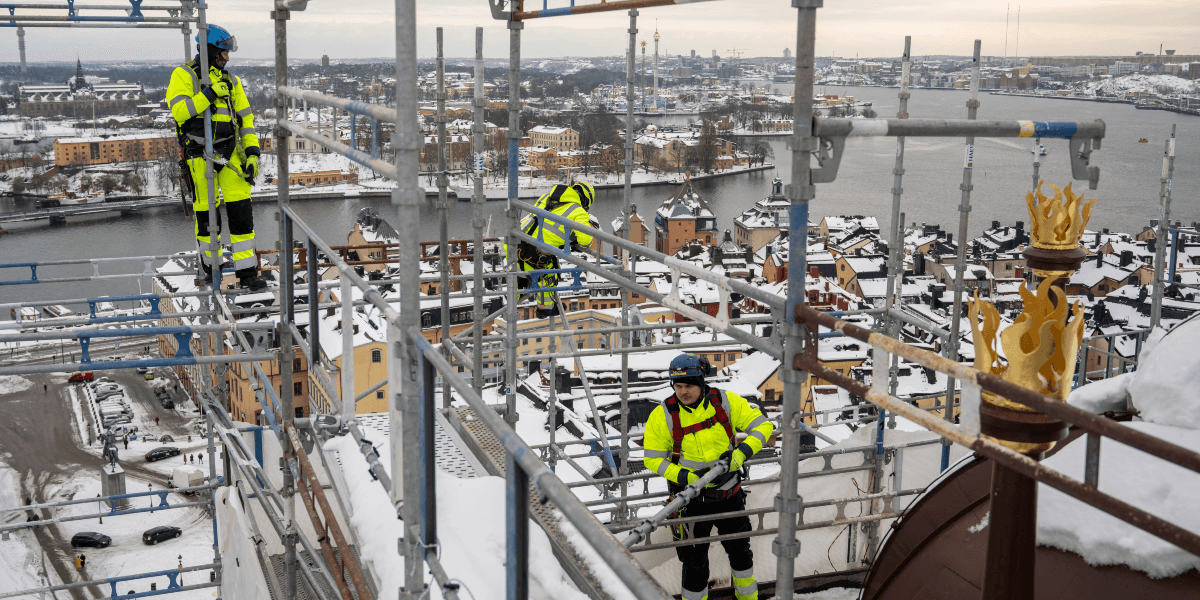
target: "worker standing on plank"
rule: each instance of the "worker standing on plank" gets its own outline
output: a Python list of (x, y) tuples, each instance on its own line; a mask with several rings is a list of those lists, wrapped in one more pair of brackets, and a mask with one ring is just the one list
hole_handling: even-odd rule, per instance
[[(598, 224), (589, 212), (595, 196), (595, 188), (588, 182), (580, 182), (571, 186), (557, 185), (548, 193), (539, 198), (535, 203), (536, 207), (580, 224), (596, 228)], [(555, 220), (531, 214), (522, 219), (521, 229), (527, 234), (550, 246), (566, 250), (578, 250), (592, 245), (593, 236), (570, 229)], [(525, 240), (518, 244), (518, 261), (523, 271), (560, 269), (558, 257)], [(546, 318), (556, 313), (558, 308), (556, 292), (537, 292), (537, 318)], [(559, 273), (547, 273), (532, 277), (541, 288), (554, 288), (559, 280)]]
[[(181, 148), (181, 173), (193, 199), (196, 238), (206, 257), (203, 267), (208, 278), (212, 282), (209, 222), (209, 196), (206, 177), (204, 115), (208, 111), (212, 125), (211, 135), (214, 153), (214, 198), (217, 204), (224, 203), (229, 222), (232, 265), (241, 287), (260, 292), (268, 286), (258, 274), (252, 209), (250, 200), (251, 186), (259, 171), (259, 141), (254, 129), (254, 117), (240, 78), (225, 71), (230, 52), (237, 50), (236, 38), (221, 26), (209, 25), (206, 47), (200, 47), (200, 35), (196, 37), (198, 52), (207, 52), (209, 72), (201, 77), (200, 56), (173, 71), (166, 93), (166, 99), (177, 125), (176, 132)], [(216, 235), (220, 237), (221, 220), (218, 212)]]
[[(692, 517), (744, 511), (746, 493), (741, 487), (743, 462), (761, 450), (773, 432), (773, 426), (760, 411), (740, 395), (708, 386), (704, 380), (710, 365), (695, 354), (681, 354), (671, 361), (669, 375), (675, 393), (653, 410), (646, 424), (643, 444), (645, 466), (667, 479), (672, 498), (688, 485), (696, 482), (712, 467), (725, 462), (729, 471), (707, 485), (697, 497), (681, 510), (679, 517)], [(677, 554), (682, 563), (682, 599), (687, 600), (708, 599), (709, 565), (709, 543), (676, 547)], [(753, 574), (753, 555), (748, 537), (722, 541), (732, 570), (732, 580), (736, 600), (758, 600), (757, 584)], [(707, 538), (715, 526), (721, 536), (752, 531), (749, 516), (739, 515), (671, 527), (676, 541)], [(745, 433), (744, 439), (738, 443), (738, 433)]]

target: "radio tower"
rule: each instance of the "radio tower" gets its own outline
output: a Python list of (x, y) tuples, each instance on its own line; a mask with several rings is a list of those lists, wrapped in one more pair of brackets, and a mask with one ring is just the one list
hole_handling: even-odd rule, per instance
[(18, 41), (20, 60), (20, 72), (23, 74), (27, 73), (26, 53), (24, 36), (26, 35), (23, 27), (18, 27), (17, 30)]
[(659, 42), (660, 36), (656, 28), (654, 35), (655, 49), (654, 55), (653, 90), (653, 106), (656, 112), (658, 107), (657, 103), (658, 97), (659, 67)]
[(640, 41), (642, 53), (642, 67), (639, 73), (640, 101), (640, 107), (641, 111), (645, 112), (645, 101), (644, 103), (645, 94), (644, 77), (646, 70), (646, 49), (647, 41)]

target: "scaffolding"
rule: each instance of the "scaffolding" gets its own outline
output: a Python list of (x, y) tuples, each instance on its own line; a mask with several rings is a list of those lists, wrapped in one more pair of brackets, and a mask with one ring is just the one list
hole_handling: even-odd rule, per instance
[[(781, 485), (772, 507), (731, 513), (759, 519), (754, 531), (710, 538), (773, 537), (776, 597), (792, 597), (800, 530), (871, 523), (864, 545), (848, 539), (847, 553), (869, 565), (880, 544), (879, 523), (904, 514), (899, 500), (922, 490), (874, 487), (858, 498), (803, 499), (797, 490), (803, 478), (858, 471), (881, 473), (885, 462), (911, 448), (939, 443), (888, 444), (884, 433), (899, 415), (941, 436), (944, 469), (950, 443), (993, 459), (1021, 485), (1043, 482), (1193, 553), (1200, 553), (1200, 536), (1097, 491), (1102, 435), (1200, 473), (1199, 455), (958, 363), (956, 351), (941, 357), (898, 340), (902, 323), (930, 330), (955, 348), (961, 327), (957, 309), (949, 332), (905, 312), (900, 304), (904, 140), (909, 137), (962, 137), (966, 144), (961, 201), (959, 265), (964, 264), (975, 136), (1065, 140), (1074, 177), (1096, 188), (1100, 171), (1090, 162), (1106, 131), (1102, 121), (977, 121), (977, 76), (973, 78), (967, 120), (907, 118), (910, 40), (905, 43), (901, 107), (896, 119), (818, 118), (812, 104), (816, 15), (822, 0), (792, 0), (797, 13), (796, 77), (788, 234), (792, 260), (783, 296), (630, 242), (635, 54), (639, 9), (687, 3), (683, 0), (614, 0), (526, 10), (525, 1), (489, 0), (492, 15), (509, 29), (508, 192), (503, 240), (509, 249), (524, 241), (568, 264), (551, 270), (574, 281), (554, 288), (522, 287), (511, 255), (488, 277), (503, 282), (502, 291), (484, 290), (483, 180), (474, 179), (472, 275), (449, 276), (444, 65), (441, 28), (437, 33), (439, 275), (421, 275), (420, 208), (427, 200), (418, 180), (418, 154), (424, 144), (417, 122), (416, 0), (395, 1), (397, 103), (389, 108), (299, 89), (288, 84), (287, 22), (305, 8), (305, 0), (276, 0), (271, 16), (275, 26), (275, 145), (278, 168), (278, 282), (275, 307), (235, 308), (240, 291), (219, 289), (123, 297), (152, 304), (151, 313), (113, 319), (96, 315), (96, 298), (4, 304), (3, 309), (66, 303), (88, 304), (92, 313), (61, 332), (24, 333), (20, 339), (74, 339), (85, 349), (79, 363), (0, 367), (0, 374), (204, 365), (195, 394), (206, 415), (211, 491), (226, 485), (255, 500), (284, 546), (284, 577), (267, 576), (273, 591), (294, 599), (300, 577), (320, 600), (392, 597), (398, 590), (380, 590), (337, 523), (348, 501), (335, 486), (331, 504), (309, 455), (315, 450), (327, 470), (322, 445), (334, 437), (351, 436), (405, 527), (400, 546), (406, 567), (400, 598), (417, 599), (428, 593), (428, 577), (446, 598), (458, 598), (458, 585), (437, 554), (434, 420), (466, 410), (503, 447), (506, 484), (506, 598), (528, 598), (530, 506), (551, 503), (639, 600), (670, 597), (632, 554), (681, 544), (648, 542), (654, 528), (697, 521), (667, 517), (722, 470), (715, 469), (651, 518), (639, 518), (640, 511), (660, 504), (658, 493), (630, 494), (629, 484), (657, 476), (630, 472), (629, 356), (634, 332), (652, 328), (631, 322), (631, 292), (692, 320), (651, 326), (667, 330), (701, 325), (779, 360), (784, 391), (781, 416), (775, 420), (783, 443), (779, 456), (751, 459), (746, 465), (779, 464), (779, 476), (753, 481)], [(522, 215), (553, 216), (517, 197), (521, 106), (520, 49), (524, 25), (539, 18), (628, 10), (624, 203), (620, 237), (567, 221), (561, 225), (593, 236), (616, 249), (615, 256), (575, 253), (548, 246), (519, 228)], [(602, 353), (620, 354), (619, 435), (608, 436), (585, 374), (582, 379), (598, 438), (560, 441), (532, 447), (516, 435), (518, 347), (518, 304), (537, 292), (590, 289), (580, 278), (585, 272), (621, 289), (617, 346)], [(835, 181), (848, 136), (896, 137), (887, 303), (882, 309), (820, 313), (808, 307), (805, 289), (808, 206), (819, 184)], [(289, 205), (288, 136), (300, 136), (394, 179), (395, 233), (397, 278), (375, 281), (356, 274), (345, 248), (330, 245)], [(332, 367), (322, 352), (320, 310), (339, 310), (348, 324), (357, 305), (375, 309), (386, 327), (387, 377), (355, 396), (352, 365), (343, 362), (341, 387), (316, 368), (315, 379), (329, 405), (307, 418), (296, 416), (291, 393), (278, 394), (262, 363), (277, 363), (283, 390), (292, 389), (294, 352), (299, 349), (310, 365)], [(978, 415), (984, 389), (1088, 430), (1085, 481), (1071, 479), (981, 435)], [(802, 435), (823, 435), (805, 422), (800, 390), (810, 375), (832, 382), (871, 403), (875, 414), (856, 415), (858, 424), (875, 424), (874, 444), (802, 455), (826, 461), (824, 470), (800, 474)], [(368, 153), (289, 120), (289, 104), (298, 101), (366, 118), (375, 132), (383, 122), (393, 124), (394, 163), (386, 160), (376, 143)], [(92, 338), (126, 333), (83, 328), (120, 322), (159, 322), (160, 326), (129, 331), (175, 337), (179, 351), (174, 357), (141, 361), (92, 361), (85, 348)], [(1028, 537), (996, 535), (989, 539), (988, 598), (1031, 597), (1032, 543)], [(711, 283), (720, 295), (717, 315), (703, 313), (681, 300), (678, 285), (665, 295), (638, 283), (634, 269), (639, 258), (664, 264), (675, 282), (685, 276)], [(817, 340), (844, 335), (872, 346), (875, 373), (869, 386), (831, 369), (820, 361)], [(932, 414), (894, 396), (900, 358), (950, 376), (951, 382)], [(225, 376), (230, 363), (247, 363), (265, 423), (241, 425), (230, 412)], [(387, 386), (390, 471), (356, 417), (355, 401)], [(550, 321), (550, 369), (556, 376), (559, 361), (597, 353), (577, 348), (565, 306)], [(552, 467), (582, 456), (603, 456), (612, 476), (565, 484)], [(193, 23), (206, 36), (205, 4), (181, 0), (182, 11), (163, 21), (132, 14), (124, 22), (138, 27), (183, 26)], [(438, 283), (441, 303), (440, 344), (429, 343), (421, 330), (420, 285)], [(241, 436), (272, 434), (283, 449), (282, 486), (275, 486), (261, 463), (261, 452)], [(483, 82), (482, 29), (476, 29), (474, 153), (482, 156)], [(503, 404), (489, 405), (482, 395), (485, 364), (503, 364)], [(12, 285), (112, 278), (97, 268), (93, 277), (40, 279), (36, 270), (60, 263), (9, 263), (0, 268), (31, 268), (31, 279), (1, 282)], [(449, 299), (472, 297), (472, 326), (451, 336)], [(485, 358), (483, 326), (503, 317), (502, 357)], [(738, 296), (769, 307), (769, 315), (750, 319), (729, 318)], [(202, 299), (202, 310), (182, 313), (163, 311), (160, 304), (184, 297)], [(993, 507), (993, 533), (1016, 521), (1019, 506)], [(804, 523), (806, 507), (839, 506), (838, 518)], [(13, 19), (27, 26), (81, 25), (74, 8), (61, 20)], [(1173, 135), (1164, 159), (1163, 222), (1169, 214), (1169, 162), (1174, 157)], [(312, 541), (297, 527), (296, 494), (319, 536)], [(619, 489), (599, 500), (582, 502), (573, 488)], [(832, 455), (861, 452), (862, 465), (832, 468)], [(247, 314), (278, 313), (277, 324), (257, 325), (238, 322)], [(131, 278), (154, 277), (153, 262), (173, 257), (127, 257), (146, 266)], [(218, 480), (213, 459), (217, 440), (224, 446), (227, 474)], [(846, 518), (845, 504), (870, 500), (869, 513)], [(338, 281), (322, 282), (314, 275), (321, 264), (338, 269)], [(870, 332), (847, 319), (876, 317), (882, 332)], [(351, 328), (343, 326), (342, 357), (353, 356)], [(504, 307), (487, 314), (483, 298), (502, 294)], [(451, 294), (449, 281), (470, 279), (472, 292)], [(297, 265), (308, 269), (307, 293), (294, 284)], [(1156, 267), (1156, 312), (1162, 286), (1162, 243)], [(208, 190), (212, 193), (212, 144), (206, 140)], [(679, 351), (687, 344), (640, 347), (637, 351)], [(220, 242), (210, 245), (213, 271), (220, 271)], [(321, 291), (338, 287), (339, 301), (321, 303)], [(214, 561), (208, 567), (221, 580), (214, 521)], [(567, 446), (588, 444), (588, 454), (569, 455)], [(770, 323), (769, 336), (742, 327)], [(398, 283), (398, 300), (379, 289)], [(198, 266), (204, 255), (199, 250), (186, 253)], [(183, 318), (199, 320), (197, 325), (168, 325)], [(778, 520), (774, 528), (762, 525), (769, 514)], [(1118, 370), (1137, 366), (1118, 357)], [(954, 291), (964, 289), (960, 267)], [(549, 414), (557, 412), (551, 385)], [(610, 514), (607, 527), (594, 514)], [(981, 46), (975, 42), (975, 75)], [(268, 330), (273, 343), (259, 343)], [(302, 249), (300, 266), (291, 258)]]

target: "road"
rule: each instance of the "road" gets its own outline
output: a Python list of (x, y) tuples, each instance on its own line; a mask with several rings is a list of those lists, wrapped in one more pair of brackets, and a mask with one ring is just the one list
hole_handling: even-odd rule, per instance
[[(44, 493), (82, 472), (98, 473), (103, 460), (83, 450), (76, 432), (76, 420), (63, 374), (45, 374), (24, 376), (35, 385), (24, 392), (0, 395), (0, 448), (9, 467), (15, 471), (21, 497), (40, 503), (68, 499)], [(144, 377), (132, 371), (117, 371), (105, 374), (125, 387), (128, 399), (135, 404), (134, 409), (141, 432), (169, 433), (182, 441), (190, 433), (185, 426), (190, 417), (161, 407)], [(89, 573), (87, 567), (81, 572), (74, 568), (73, 559), (76, 553), (57, 525), (35, 529), (35, 536), (62, 581), (69, 582), (103, 578), (116, 573)], [(130, 477), (153, 483), (158, 490), (166, 486), (166, 476), (146, 468), (139, 455), (151, 445), (134, 442), (136, 449), (120, 450), (122, 466)], [(110, 591), (94, 588), (71, 590), (70, 597), (78, 600), (107, 596)], [(91, 431), (80, 432), (84, 444), (94, 441)], [(77, 397), (83, 398), (82, 385), (75, 384)], [(85, 419), (91, 420), (89, 411), (84, 410)], [(42, 518), (49, 518), (48, 511), (43, 511)]]

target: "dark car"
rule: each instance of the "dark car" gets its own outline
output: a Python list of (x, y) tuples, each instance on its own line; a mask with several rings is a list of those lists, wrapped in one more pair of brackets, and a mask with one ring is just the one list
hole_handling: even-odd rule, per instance
[(71, 538), (70, 543), (73, 548), (84, 547), (106, 548), (111, 545), (112, 541), (109, 536), (95, 532), (81, 532), (76, 534)]
[(161, 404), (162, 408), (167, 409), (174, 409), (175, 407), (173, 400), (165, 398), (161, 400)]
[(179, 455), (181, 451), (177, 448), (169, 447), (158, 447), (146, 453), (145, 458), (147, 462), (152, 462)]
[(183, 531), (179, 528), (170, 526), (158, 526), (144, 532), (142, 540), (146, 545), (153, 545), (165, 540), (179, 537)]

